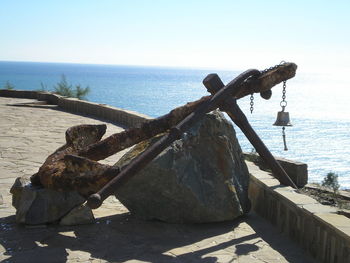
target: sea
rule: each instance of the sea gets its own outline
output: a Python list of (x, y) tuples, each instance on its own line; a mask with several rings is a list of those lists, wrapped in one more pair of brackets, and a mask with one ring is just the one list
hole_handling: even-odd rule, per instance
[[(287, 106), (285, 110), (289, 112), (291, 120), (293, 126), (286, 128), (286, 136), (288, 151), (284, 151), (281, 127), (273, 126), (278, 111), (281, 111), (280, 103), (282, 95), (282, 83), (271, 90), (273, 94), (270, 100), (264, 100), (256, 93), (254, 97), (253, 113), (250, 112), (250, 96), (240, 99), (238, 103), (259, 136), (274, 155), (289, 159), (308, 163), (309, 181), (321, 183), (327, 173), (332, 172), (337, 174), (341, 188), (350, 188), (350, 116), (349, 112), (350, 88), (350, 82), (347, 76), (329, 72), (325, 73), (308, 73), (299, 68), (294, 78), (287, 81), (286, 86), (286, 96)], [(89, 86), (91, 90), (86, 99), (93, 102), (102, 103), (142, 113), (156, 118), (167, 113), (172, 109), (199, 98), (208, 94), (201, 81), (210, 73), (217, 73), (226, 84), (246, 69), (233, 71), (225, 70), (164, 67), (107, 65), (55, 63), (19, 62), (0, 61), (0, 89), (8, 82), (18, 90), (39, 90), (43, 87), (51, 91), (64, 75), (69, 83), (73, 85)], [(239, 129), (235, 127), (236, 132), (243, 151), (250, 152), (255, 150)]]

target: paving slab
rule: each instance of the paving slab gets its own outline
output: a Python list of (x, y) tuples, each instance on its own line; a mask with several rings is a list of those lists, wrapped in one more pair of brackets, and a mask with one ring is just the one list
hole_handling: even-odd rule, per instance
[[(26, 99), (4, 98), (0, 97), (0, 194), (3, 201), (0, 205), (0, 262), (132, 262), (136, 263), (145, 262), (203, 262), (207, 263), (222, 262), (315, 262), (299, 247), (266, 221), (254, 213), (235, 221), (211, 224), (183, 225), (149, 221), (142, 221), (135, 218), (129, 212), (114, 196), (107, 199), (101, 207), (94, 211), (96, 223), (91, 225), (71, 226), (46, 225), (37, 227), (28, 227), (15, 224), (15, 211), (11, 204), (11, 198), (9, 190), (17, 176), (29, 176), (37, 170), (46, 157), (65, 142), (64, 134), (66, 129), (76, 124), (95, 124), (103, 121), (62, 111), (55, 107), (17, 107), (10, 104), (35, 101)], [(119, 127), (107, 122), (107, 135), (123, 130)], [(110, 164), (115, 163), (123, 153), (119, 153), (103, 162)]]

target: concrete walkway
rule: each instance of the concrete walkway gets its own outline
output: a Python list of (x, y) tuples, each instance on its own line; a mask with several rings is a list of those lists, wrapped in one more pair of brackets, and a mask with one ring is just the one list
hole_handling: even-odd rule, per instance
[[(9, 105), (16, 103), (31, 102), (34, 100), (5, 98), (0, 97), (0, 255), (0, 262), (186, 262), (203, 262), (207, 263), (222, 262), (292, 262), (296, 263), (313, 262), (299, 247), (280, 233), (263, 219), (252, 213), (245, 218), (231, 222), (213, 224), (187, 225), (169, 224), (158, 222), (146, 222), (135, 219), (119, 201), (111, 197), (106, 200), (102, 207), (94, 211), (97, 220), (97, 224), (71, 227), (49, 226), (42, 228), (32, 228), (16, 225), (14, 216), (15, 211), (11, 204), (11, 197), (9, 190), (17, 176), (29, 176), (36, 172), (48, 155), (65, 143), (64, 134), (65, 130), (73, 125), (102, 123), (101, 121), (60, 111), (55, 107), (21, 107)], [(107, 136), (123, 129), (108, 123)], [(120, 157), (122, 153), (105, 160), (106, 163), (112, 164)]]

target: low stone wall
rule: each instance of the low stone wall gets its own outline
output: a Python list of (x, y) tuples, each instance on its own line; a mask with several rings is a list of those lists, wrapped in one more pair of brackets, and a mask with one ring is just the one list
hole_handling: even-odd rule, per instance
[(35, 99), (42, 101), (46, 101), (50, 104), (57, 105), (63, 110), (74, 113), (78, 113), (92, 117), (103, 119), (107, 121), (128, 127), (139, 127), (143, 122), (152, 119), (146, 115), (142, 114), (132, 111), (122, 109), (115, 107), (110, 106), (77, 99), (64, 97), (59, 95), (47, 92), (33, 91), (11, 90), (0, 90), (0, 96), (7, 97)]
[(0, 96), (5, 97), (22, 98), (33, 99), (37, 99), (38, 93), (37, 91), (33, 91), (19, 90), (8, 90), (0, 89)]
[(298, 243), (319, 262), (330, 263), (350, 263), (350, 219), (342, 215), (337, 214), (336, 208), (322, 205), (310, 197), (296, 192), (293, 188), (289, 187), (283, 186), (267, 172), (260, 170), (253, 162), (246, 162), (251, 176), (249, 191), (249, 196), (252, 202), (252, 207), (255, 212), (268, 220), (282, 232)]
[[(289, 160), (284, 158), (278, 157), (274, 157), (277, 161), (282, 167), (286, 172), (294, 183), (295, 183), (297, 187), (301, 188), (305, 186), (308, 182), (308, 173), (307, 164), (301, 162)], [(256, 153), (243, 153), (246, 159), (251, 160), (253, 160), (261, 165), (263, 170), (268, 169), (267, 165), (263, 162), (262, 158)]]

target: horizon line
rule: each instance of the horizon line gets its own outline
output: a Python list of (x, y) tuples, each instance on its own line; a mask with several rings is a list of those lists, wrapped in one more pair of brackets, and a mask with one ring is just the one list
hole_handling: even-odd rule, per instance
[(4, 60), (0, 59), (0, 62), (19, 63), (39, 63), (58, 64), (62, 64), (83, 65), (87, 65), (108, 66), (117, 66), (138, 67), (143, 67), (160, 68), (179, 69), (200, 70), (210, 70), (231, 71), (239, 71), (244, 69), (236, 69), (221, 67), (214, 67), (204, 66), (202, 67), (198, 66), (194, 66), (172, 65), (156, 65), (134, 64), (123, 64), (105, 63), (101, 63), (81, 62), (77, 62), (55, 61), (43, 61), (21, 60)]

